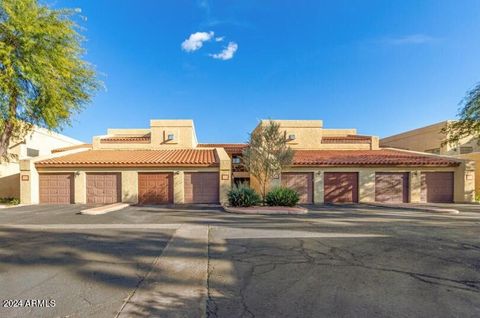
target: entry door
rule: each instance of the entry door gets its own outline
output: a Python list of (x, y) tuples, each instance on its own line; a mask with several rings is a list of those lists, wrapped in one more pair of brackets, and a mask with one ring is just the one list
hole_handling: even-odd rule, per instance
[(304, 173), (291, 172), (287, 173), (282, 173), (281, 178), (282, 187), (283, 186), (294, 189), (298, 192), (300, 198), (299, 203), (305, 204), (309, 204), (313, 203), (313, 173)]
[(39, 174), (39, 195), (40, 203), (45, 204), (68, 204), (73, 203), (73, 192), (74, 194), (73, 185), (74, 185), (73, 178), (73, 174), (68, 173), (64, 174), (52, 174)]
[(383, 172), (377, 172), (375, 175), (375, 201), (379, 202), (398, 203), (404, 203), (408, 202), (408, 187), (409, 173)]
[(421, 198), (423, 202), (440, 203), (450, 203), (454, 201), (454, 172), (424, 172), (421, 176), (421, 185), (422, 187)]
[(89, 173), (86, 175), (87, 185), (87, 204), (110, 204), (120, 202), (120, 196), (121, 192), (120, 185), (120, 173)]
[(191, 173), (184, 173), (184, 193), (185, 203), (219, 203), (219, 173), (215, 172), (193, 172)]
[(353, 203), (358, 202), (358, 173), (354, 172), (324, 172), (324, 203)]
[(139, 204), (162, 204), (173, 203), (173, 173), (138, 173), (138, 188)]

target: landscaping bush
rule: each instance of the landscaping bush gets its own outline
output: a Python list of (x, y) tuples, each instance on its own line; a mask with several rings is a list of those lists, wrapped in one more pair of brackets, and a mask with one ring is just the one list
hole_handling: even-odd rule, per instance
[(0, 204), (16, 205), (20, 204), (20, 202), (18, 198), (15, 198), (10, 197), (6, 198), (0, 198)]
[(291, 207), (296, 205), (300, 199), (298, 192), (292, 189), (285, 187), (277, 187), (268, 192), (266, 196), (266, 204), (270, 206), (287, 206)]
[(258, 204), (261, 200), (260, 196), (251, 188), (244, 184), (234, 185), (228, 193), (228, 198), (230, 206), (239, 207), (248, 207), (253, 206)]

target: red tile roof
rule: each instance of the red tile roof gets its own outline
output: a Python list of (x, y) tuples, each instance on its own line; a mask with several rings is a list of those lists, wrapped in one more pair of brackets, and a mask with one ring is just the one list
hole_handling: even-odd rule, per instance
[(296, 150), (293, 161), (293, 166), (356, 166), (360, 165), (371, 166), (449, 166), (456, 166), (460, 164), (460, 161), (450, 158), (426, 155), (397, 150), (383, 149), (379, 150)]
[(371, 143), (371, 136), (353, 135), (348, 135), (346, 136), (323, 136), (321, 140), (321, 143), (326, 144), (367, 144)]
[(119, 136), (107, 137), (100, 139), (101, 144), (102, 143), (150, 143), (150, 136), (148, 133), (147, 135), (141, 136)]
[(66, 147), (58, 148), (51, 150), (51, 153), (56, 153), (61, 152), (78, 149), (85, 148), (90, 148), (93, 146), (90, 144), (78, 144), (80, 145), (75, 145)]
[(201, 149), (203, 150), (189, 149), (176, 149), (174, 150), (91, 150), (37, 162), (35, 166), (44, 167), (88, 167), (92, 166), (99, 167), (123, 167), (127, 166), (144, 167), (171, 166), (218, 166), (218, 162), (216, 158), (215, 150)]
[(198, 147), (203, 148), (207, 147), (210, 148), (224, 148), (226, 152), (231, 154), (233, 153), (238, 154), (236, 153), (241, 154), (243, 151), (248, 145), (244, 143), (218, 143), (214, 144), (210, 143), (212, 144), (198, 144)]

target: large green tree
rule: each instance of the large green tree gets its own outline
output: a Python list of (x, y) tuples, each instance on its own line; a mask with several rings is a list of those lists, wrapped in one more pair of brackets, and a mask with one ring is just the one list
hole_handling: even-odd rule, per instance
[(442, 144), (455, 144), (459, 142), (459, 140), (465, 137), (472, 136), (480, 139), (480, 83), (468, 92), (461, 103), (461, 107), (458, 114), (458, 120), (449, 123), (442, 131), (447, 136)]
[(280, 131), (280, 127), (278, 123), (270, 120), (268, 123), (262, 123), (251, 133), (247, 148), (243, 151), (242, 158), (243, 164), (248, 171), (256, 178), (260, 186), (260, 190), (263, 200), (265, 199), (269, 183), (273, 177), (280, 175), (283, 168), (291, 164), (293, 159), (294, 151), (288, 146), (286, 137), (284, 133)]
[(83, 59), (84, 50), (81, 45), (84, 39), (79, 32), (79, 27), (74, 20), (78, 10), (62, 9), (52, 9), (33, 0), (0, 0), (0, 161), (10, 159), (8, 151), (11, 141), (21, 138), (35, 125), (52, 130), (57, 130), (69, 123), (72, 115), (82, 109), (91, 99), (94, 93), (100, 86), (93, 67)]

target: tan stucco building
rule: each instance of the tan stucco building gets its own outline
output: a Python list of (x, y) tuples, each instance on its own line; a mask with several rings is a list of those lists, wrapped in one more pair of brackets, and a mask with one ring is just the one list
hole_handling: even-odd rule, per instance
[(9, 149), (9, 153), (15, 156), (14, 158), (8, 162), (0, 163), (0, 198), (20, 198), (20, 160), (50, 155), (54, 149), (65, 147), (74, 147), (83, 143), (82, 142), (66, 136), (38, 127), (34, 127), (25, 137), (20, 140), (13, 140), (10, 145)]
[[(480, 146), (478, 138), (470, 137), (463, 138), (456, 144), (442, 144), (447, 137), (442, 131), (451, 121), (443, 121), (434, 124), (383, 138), (379, 141), (382, 147), (391, 147), (448, 156), (475, 161), (476, 166), (480, 166)], [(475, 176), (476, 192), (480, 194), (480, 169), (476, 169)]]
[[(64, 149), (48, 156), (21, 161), (21, 201), (26, 204), (47, 203), (78, 203), (101, 204), (124, 202), (144, 204), (227, 203), (227, 193), (235, 181), (250, 181), (253, 187), (256, 183), (241, 165), (241, 154), (247, 144), (198, 144), (193, 120), (151, 120), (149, 129), (109, 129), (106, 135), (93, 137), (92, 145)], [(293, 164), (271, 181), (271, 186), (282, 184), (296, 189), (300, 194), (302, 203), (373, 202), (471, 202), (474, 198), (474, 165), (471, 161), (395, 149), (383, 149), (379, 147), (378, 137), (358, 135), (356, 129), (324, 129), (322, 120), (277, 120), (290, 146), (295, 152)], [(269, 121), (261, 121), (258, 125), (265, 125)]]

